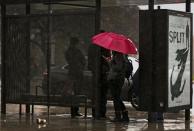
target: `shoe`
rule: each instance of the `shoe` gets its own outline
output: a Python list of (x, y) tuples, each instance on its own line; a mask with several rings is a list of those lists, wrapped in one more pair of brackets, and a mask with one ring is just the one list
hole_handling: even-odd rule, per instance
[(71, 114), (71, 116), (72, 118), (84, 116), (80, 113), (79, 112)]
[(124, 122), (128, 123), (129, 122), (129, 118), (122, 118), (121, 121)]
[(111, 122), (122, 122), (121, 116), (121, 112), (117, 111), (115, 113), (115, 117), (112, 121), (111, 119)]
[(122, 114), (123, 118), (122, 116), (122, 122), (129, 122), (128, 111), (123, 111)]
[(74, 114), (76, 115), (74, 116), (84, 116), (80, 113), (78, 112)]

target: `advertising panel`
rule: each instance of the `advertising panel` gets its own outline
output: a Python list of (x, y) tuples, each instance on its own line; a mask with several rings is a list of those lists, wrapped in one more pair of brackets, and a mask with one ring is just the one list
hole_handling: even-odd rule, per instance
[(182, 106), (186, 105), (190, 105), (190, 98), (191, 90), (190, 86), (191, 78), (190, 80), (191, 66), (190, 67), (191, 54), (190, 56), (191, 51), (190, 46), (191, 48), (191, 33), (192, 29), (191, 24), (191, 18), (186, 16), (180, 15), (173, 15), (171, 14), (167, 17), (169, 18), (168, 37), (168, 88), (168, 108)]

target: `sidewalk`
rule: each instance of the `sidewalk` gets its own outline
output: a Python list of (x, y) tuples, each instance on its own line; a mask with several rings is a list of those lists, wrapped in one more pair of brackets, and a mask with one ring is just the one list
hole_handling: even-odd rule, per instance
[[(47, 107), (43, 106), (35, 106), (35, 114), (33, 117), (24, 115), (24, 113), (20, 118), (18, 112), (18, 107), (15, 105), (7, 105), (8, 110), (7, 117), (1, 116), (0, 125), (0, 131), (35, 131), (39, 130), (46, 131), (153, 131), (157, 130), (177, 131), (191, 130), (194, 128), (194, 124), (192, 122), (194, 119), (192, 116), (191, 121), (185, 124), (184, 117), (184, 111), (177, 113), (165, 113), (165, 119), (163, 123), (148, 124), (147, 119), (147, 112), (142, 112), (136, 111), (131, 107), (130, 103), (125, 103), (129, 112), (130, 122), (128, 123), (114, 123), (109, 120), (93, 120), (91, 116), (91, 109), (88, 109), (88, 115), (86, 119), (82, 117), (78, 118), (71, 119), (69, 112), (70, 108), (54, 107), (50, 107), (50, 114), (48, 117), (47, 111)], [(109, 101), (107, 108), (107, 117), (114, 118), (114, 112), (112, 102)], [(46, 119), (46, 124), (37, 124), (36, 120), (37, 118)], [(81, 113), (83, 110), (81, 107)]]

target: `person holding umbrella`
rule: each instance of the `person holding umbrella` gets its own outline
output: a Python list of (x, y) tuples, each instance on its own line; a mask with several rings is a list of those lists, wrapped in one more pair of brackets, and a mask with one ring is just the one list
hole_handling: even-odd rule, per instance
[(111, 32), (102, 32), (92, 37), (92, 43), (104, 48), (114, 51), (112, 53), (113, 56), (110, 62), (110, 70), (107, 77), (109, 85), (113, 99), (114, 106), (115, 110), (115, 119), (112, 121), (117, 122), (128, 122), (129, 120), (128, 113), (124, 104), (121, 98), (121, 89), (124, 83), (125, 75), (125, 58), (124, 54), (137, 54), (137, 49), (134, 44), (133, 41), (123, 35)]
[(125, 75), (125, 59), (123, 54), (115, 51), (112, 52), (113, 55), (112, 60), (110, 62), (110, 70), (108, 76), (109, 84), (111, 92), (111, 93), (113, 100), (115, 112), (115, 116), (114, 120), (111, 121), (116, 122), (129, 122), (128, 111), (127, 111), (125, 106), (121, 98), (121, 90), (124, 83)]

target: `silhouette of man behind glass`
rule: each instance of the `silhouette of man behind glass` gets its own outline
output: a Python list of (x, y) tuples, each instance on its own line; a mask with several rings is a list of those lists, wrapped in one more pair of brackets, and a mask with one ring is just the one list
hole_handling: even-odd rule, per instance
[[(70, 43), (69, 47), (66, 52), (65, 55), (67, 61), (69, 65), (69, 71), (68, 73), (69, 77), (73, 82), (73, 91), (74, 95), (79, 95), (80, 89), (82, 86), (83, 76), (83, 72), (85, 65), (85, 58), (83, 54), (79, 48), (78, 50), (77, 44), (78, 46), (79, 42), (78, 38), (74, 37), (71, 37), (70, 39)], [(80, 107), (74, 106), (72, 107), (71, 108), (71, 116), (73, 117), (77, 116), (81, 116), (82, 115), (78, 112)]]

